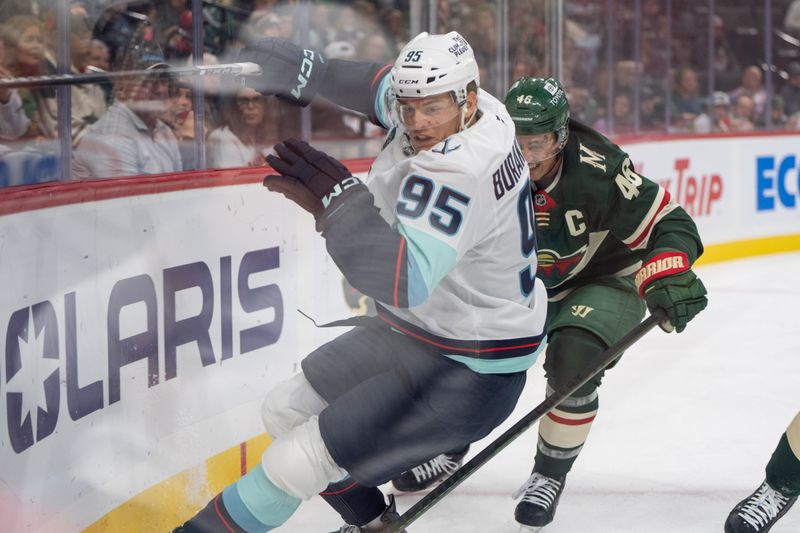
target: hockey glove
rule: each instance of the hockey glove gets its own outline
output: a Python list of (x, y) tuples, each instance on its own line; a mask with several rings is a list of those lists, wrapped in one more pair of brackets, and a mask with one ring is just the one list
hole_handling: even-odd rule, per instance
[(676, 331), (682, 332), (690, 320), (707, 306), (706, 290), (702, 282), (692, 271), (686, 254), (675, 250), (662, 250), (649, 259), (636, 274), (635, 281), (639, 293), (645, 300), (648, 307), (651, 311), (657, 308), (664, 309), (668, 318), (659, 325), (666, 332)]
[(304, 49), (290, 41), (274, 38), (268, 38), (246, 47), (239, 52), (237, 62), (253, 62), (261, 66), (262, 72), (260, 76), (249, 76), (244, 78), (246, 85), (264, 94), (276, 95), (283, 100), (295, 105), (306, 106), (314, 97), (318, 91), (328, 65), (320, 53), (311, 49)]
[(263, 183), (269, 190), (283, 194), (309, 212), (318, 220), (324, 214), (330, 214), (331, 208), (347, 196), (359, 190), (366, 191), (366, 187), (358, 178), (354, 177), (344, 165), (334, 158), (302, 141), (295, 139), (288, 139), (274, 146), (277, 156), (271, 154), (267, 156), (267, 163), (279, 174), (266, 176)]

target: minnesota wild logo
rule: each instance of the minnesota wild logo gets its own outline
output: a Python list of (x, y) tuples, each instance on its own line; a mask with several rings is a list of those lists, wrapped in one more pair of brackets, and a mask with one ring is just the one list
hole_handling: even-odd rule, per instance
[(588, 247), (585, 245), (569, 255), (564, 257), (554, 250), (546, 249), (539, 250), (537, 254), (538, 270), (539, 275), (546, 279), (546, 287), (554, 287), (569, 278), (573, 273), (574, 268), (580, 263)]

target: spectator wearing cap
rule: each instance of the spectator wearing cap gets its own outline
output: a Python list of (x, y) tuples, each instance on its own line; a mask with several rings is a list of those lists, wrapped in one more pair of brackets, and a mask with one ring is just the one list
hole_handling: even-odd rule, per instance
[(715, 91), (711, 96), (709, 100), (708, 111), (700, 115), (694, 120), (693, 129), (695, 133), (725, 133), (731, 131), (731, 126), (732, 119), (730, 109), (730, 98), (726, 93), (719, 91)]
[(183, 169), (177, 141), (172, 129), (160, 119), (168, 110), (170, 102), (170, 82), (164, 71), (170, 67), (160, 59), (154, 43), (142, 43), (132, 46), (124, 57), (121, 66), (121, 70), (144, 70), (141, 77), (121, 80), (115, 84), (116, 101), (98, 121), (89, 127), (73, 153), (72, 166), (74, 177), (81, 179), (105, 178), (175, 172)]
[(800, 111), (800, 63), (796, 62), (791, 62), (787, 68), (788, 79), (786, 83), (781, 89), (779, 93), (784, 101), (786, 114), (790, 116), (794, 115)]

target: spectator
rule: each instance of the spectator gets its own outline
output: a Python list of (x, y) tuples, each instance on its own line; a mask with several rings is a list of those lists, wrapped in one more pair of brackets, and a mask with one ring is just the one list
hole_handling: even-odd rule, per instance
[[(106, 96), (100, 84), (93, 83), (89, 84), (73, 85), (71, 89), (71, 131), (73, 144), (77, 143), (87, 126), (97, 121), (107, 111)], [(82, 11), (76, 11), (70, 14), (70, 72), (77, 75), (85, 72), (89, 61), (91, 38), (91, 30), (89, 22)], [(53, 138), (57, 136), (58, 126), (58, 111), (56, 97), (44, 98), (40, 116), (42, 132), (48, 137)], [(49, 64), (49, 71), (56, 71), (56, 62), (50, 52), (45, 52), (45, 59)]]
[(335, 15), (336, 19), (334, 26), (336, 33), (336, 40), (355, 43), (362, 39), (366, 34), (363, 29), (364, 25), (362, 19), (354, 9), (348, 5), (343, 5), (338, 7)]
[(120, 80), (115, 86), (116, 101), (97, 122), (89, 127), (74, 152), (72, 167), (74, 176), (81, 179), (104, 178), (173, 172), (182, 170), (182, 165), (177, 140), (171, 128), (161, 120), (169, 105), (169, 78), (158, 74), (169, 66), (159, 61), (157, 55), (146, 47), (134, 46), (123, 59), (121, 63), (122, 70), (146, 70), (150, 72), (141, 78)]
[[(193, 110), (193, 91), (190, 81), (176, 81), (171, 88), (171, 107), (168, 122), (177, 140), (182, 163), (183, 170), (189, 170), (198, 168), (195, 159), (195, 142), (196, 137), (195, 126), (195, 114)], [(209, 129), (207, 120), (205, 121), (203, 138), (207, 137)], [(208, 118), (208, 112), (204, 116)]]
[[(110, 53), (107, 45), (102, 41), (98, 39), (93, 39), (90, 44), (87, 62), (87, 68), (91, 68), (103, 71), (111, 71)], [(104, 93), (106, 106), (107, 107), (113, 103), (113, 86), (110, 80), (97, 83)]]
[(704, 102), (700, 95), (698, 77), (695, 70), (689, 67), (685, 67), (679, 70), (676, 87), (673, 96), (672, 103), (673, 107), (672, 112), (674, 117), (684, 122), (691, 122), (704, 111)]
[(243, 41), (246, 43), (253, 43), (265, 38), (277, 38), (282, 36), (282, 23), (281, 18), (277, 13), (270, 11), (262, 11), (253, 11), (247, 22), (242, 29)]
[(311, 21), (309, 33), (309, 43), (311, 47), (318, 50), (322, 50), (331, 42), (335, 41), (335, 31), (331, 19), (330, 5), (322, 3), (314, 3), (311, 8)]
[(742, 94), (735, 101), (734, 111), (731, 123), (731, 131), (741, 132), (754, 130), (755, 104), (752, 98), (746, 95)]
[[(6, 50), (6, 70), (13, 77), (35, 76), (54, 73), (46, 70), (44, 59), (45, 50), (41, 25), (38, 19), (27, 15), (16, 15), (6, 21), (2, 28), (2, 37)], [(45, 98), (55, 98), (55, 92), (53, 88), (35, 89), (22, 88), (18, 92), (26, 114), (30, 122), (27, 137), (35, 137), (44, 136), (41, 125), (41, 115), (47, 112)]]
[(620, 93), (614, 95), (613, 118), (613, 129), (605, 117), (597, 121), (594, 127), (605, 134), (610, 135), (625, 135), (634, 133), (634, 125), (633, 121), (631, 99), (626, 93)]
[(788, 79), (785, 85), (781, 89), (779, 94), (783, 98), (786, 108), (787, 115), (791, 116), (800, 111), (800, 63), (796, 62), (791, 62), (787, 68)]
[(107, 45), (102, 41), (98, 39), (93, 39), (90, 44), (88, 56), (87, 60), (87, 64), (104, 71), (109, 71), (111, 70), (109, 49)]
[(786, 113), (784, 99), (780, 96), (777, 95), (772, 98), (771, 107), (771, 121), (765, 123), (765, 126), (769, 126), (771, 129), (776, 130), (787, 129), (789, 121), (789, 117)]
[(386, 37), (380, 32), (375, 32), (364, 37), (358, 44), (356, 57), (361, 60), (365, 61), (389, 63), (396, 54), (391, 49)]
[(745, 68), (742, 73), (740, 86), (733, 90), (729, 95), (732, 102), (737, 102), (739, 97), (743, 95), (748, 97), (752, 100), (754, 108), (751, 120), (754, 124), (763, 124), (767, 97), (767, 93), (763, 87), (763, 75), (761, 70), (758, 66), (752, 65)]
[[(17, 139), (25, 134), (30, 126), (30, 121), (24, 112), (22, 101), (17, 91), (13, 89), (4, 89), (0, 88), (0, 139), (5, 140), (13, 140)], [(0, 79), (6, 79), (12, 77), (10, 73), (2, 67), (0, 67)]]
[(664, 126), (664, 114), (663, 97), (647, 85), (640, 88), (640, 127), (643, 132), (653, 132), (663, 130)]
[(388, 8), (380, 11), (380, 17), (383, 27), (387, 30), (389, 40), (392, 46), (392, 52), (396, 53), (405, 46), (408, 41), (407, 29), (403, 12), (396, 8)]
[[(570, 106), (570, 115), (577, 120), (589, 125), (597, 123), (597, 103), (589, 92), (585, 87), (577, 86), (571, 86), (568, 91), (568, 99)], [(519, 77), (513, 77), (513, 79), (519, 79)]]
[(241, 88), (233, 95), (226, 97), (223, 104), (223, 116), (228, 124), (212, 131), (209, 136), (207, 146), (208, 165), (213, 168), (221, 168), (265, 165), (265, 157), (272, 145), (281, 140), (276, 100), (272, 97), (267, 97), (250, 88)]
[(726, 92), (717, 91), (712, 94), (709, 103), (709, 111), (700, 115), (695, 119), (693, 129), (695, 133), (705, 134), (710, 133), (725, 133), (731, 131), (732, 127), (732, 119), (730, 111), (730, 99)]

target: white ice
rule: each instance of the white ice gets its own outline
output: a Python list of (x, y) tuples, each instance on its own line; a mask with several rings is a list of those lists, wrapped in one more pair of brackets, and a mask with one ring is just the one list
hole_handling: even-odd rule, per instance
[[(601, 408), (585, 448), (568, 477), (555, 520), (542, 533), (721, 533), (728, 511), (762, 482), (767, 461), (789, 422), (800, 409), (800, 253), (789, 253), (698, 267), (697, 272), (709, 290), (709, 306), (680, 334), (668, 335), (656, 328), (629, 350), (616, 368), (607, 373), (600, 391)], [(409, 533), (517, 533), (513, 515), (515, 504), (510, 495), (527, 477), (532, 465), (536, 436), (534, 426), (410, 526)], [(339, 517), (317, 496), (302, 505), (280, 532), (322, 533), (339, 529)], [(543, 399), (544, 379), (540, 361), (529, 371), (527, 386), (513, 416), (491, 436), (473, 446), (469, 458)], [(771, 533), (800, 533), (800, 503), (772, 528)], [(399, 498), (400, 512), (411, 506), (421, 495), (404, 495)]]

